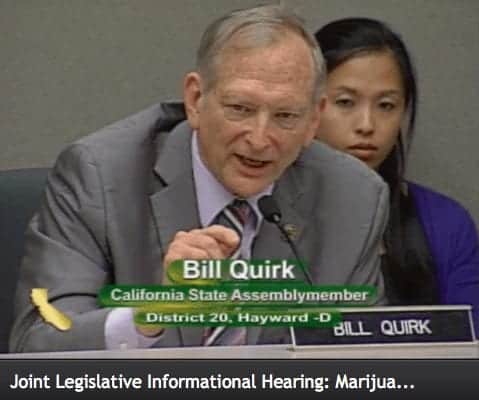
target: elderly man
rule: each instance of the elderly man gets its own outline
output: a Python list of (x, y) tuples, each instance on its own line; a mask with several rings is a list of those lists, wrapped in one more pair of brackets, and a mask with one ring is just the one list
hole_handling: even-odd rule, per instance
[[(96, 295), (104, 284), (152, 284), (162, 282), (170, 262), (179, 259), (222, 259), (234, 257), (288, 259), (294, 258), (291, 248), (274, 225), (266, 221), (258, 207), (258, 198), (272, 194), (282, 214), (282, 221), (295, 229), (292, 239), (316, 284), (368, 284), (377, 286), (380, 300), (383, 292), (380, 270), (380, 241), (387, 216), (387, 188), (377, 175), (352, 158), (312, 141), (319, 121), (324, 67), (320, 51), (297, 17), (278, 6), (264, 6), (231, 13), (211, 24), (203, 35), (197, 57), (197, 69), (184, 78), (184, 104), (160, 104), (80, 140), (61, 153), (49, 178), (44, 203), (30, 225), (17, 295), (16, 320), (11, 337), (11, 351), (38, 351), (202, 345), (203, 330), (199, 328), (139, 328), (134, 325), (132, 309), (98, 308)], [(49, 289), (49, 303), (70, 317), (73, 323), (71, 329), (62, 332), (43, 320), (29, 298), (30, 289), (36, 287)], [(254, 327), (247, 331), (244, 343), (252, 344), (268, 340), (268, 332)], [(242, 216), (240, 233), (217, 221), (227, 213)]]

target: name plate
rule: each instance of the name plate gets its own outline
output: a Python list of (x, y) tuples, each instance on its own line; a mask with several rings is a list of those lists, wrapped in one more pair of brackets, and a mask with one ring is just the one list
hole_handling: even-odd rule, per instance
[(293, 347), (298, 346), (319, 345), (364, 344), (409, 343), (454, 342), (472, 342), (476, 340), (473, 326), (471, 306), (419, 306), (355, 308), (353, 309), (343, 308), (339, 310), (342, 316), (342, 322), (331, 328), (291, 328), (291, 335)]

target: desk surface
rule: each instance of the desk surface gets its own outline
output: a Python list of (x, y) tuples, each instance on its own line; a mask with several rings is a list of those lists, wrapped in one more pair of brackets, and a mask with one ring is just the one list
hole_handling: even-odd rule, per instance
[(326, 345), (314, 347), (307, 347), (293, 350), (290, 345), (264, 345), (231, 347), (227, 346), (215, 347), (196, 347), (118, 350), (86, 351), (56, 352), (9, 354), (0, 354), (0, 359), (17, 359), (24, 358), (38, 359), (43, 358), (68, 359), (72, 358), (81, 359), (206, 359), (319, 359), (419, 359), (446, 358), (479, 358), (479, 342), (471, 343), (389, 344), (349, 345)]

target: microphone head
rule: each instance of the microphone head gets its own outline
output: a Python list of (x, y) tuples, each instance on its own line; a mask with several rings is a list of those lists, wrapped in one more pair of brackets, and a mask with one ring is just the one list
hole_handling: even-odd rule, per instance
[(275, 223), (279, 223), (281, 219), (281, 213), (279, 207), (274, 199), (271, 195), (267, 195), (262, 197), (258, 200), (258, 205), (259, 209), (263, 215), (264, 218), (269, 222)]

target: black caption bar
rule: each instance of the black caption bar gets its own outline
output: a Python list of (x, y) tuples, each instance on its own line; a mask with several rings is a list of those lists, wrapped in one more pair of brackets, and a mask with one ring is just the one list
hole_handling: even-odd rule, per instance
[(176, 399), (198, 394), (258, 393), (298, 394), (305, 397), (322, 396), (329, 399), (384, 398), (391, 399), (423, 399), (431, 397), (435, 399), (477, 399), (479, 391), (479, 360), (235, 360), (44, 360), (27, 359), (23, 360), (0, 360), (0, 394), (3, 399), (31, 399), (35, 398), (64, 399), (73, 393), (75, 398), (99, 395), (113, 395), (115, 399), (131, 399), (133, 394), (141, 394), (142, 399), (158, 399), (162, 394)]

